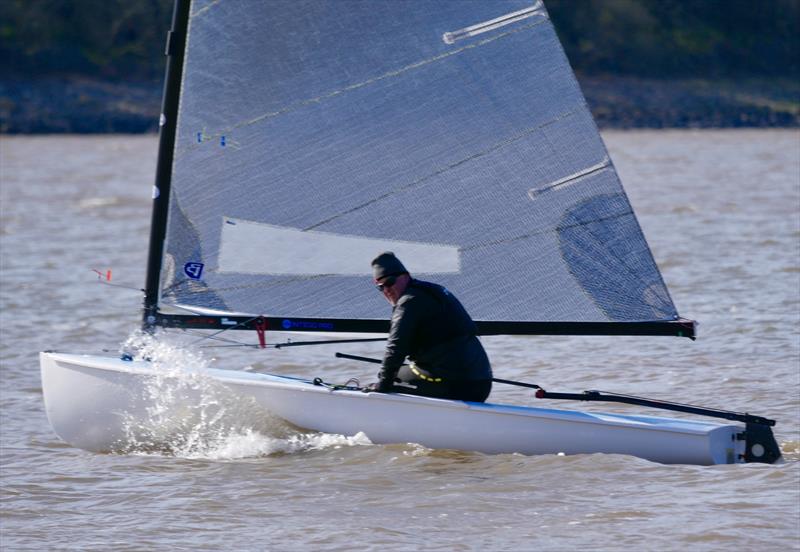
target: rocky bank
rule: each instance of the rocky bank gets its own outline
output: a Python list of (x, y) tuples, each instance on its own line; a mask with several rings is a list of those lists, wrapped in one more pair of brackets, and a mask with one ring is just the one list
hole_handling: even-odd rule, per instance
[[(789, 80), (746, 80), (742, 81), (664, 80), (616, 77), (578, 76), (592, 112), (601, 128), (723, 128), (746, 127), (800, 127), (800, 83)], [(85, 78), (49, 77), (36, 79), (0, 79), (0, 132), (10, 134), (75, 133), (140, 133), (157, 132), (161, 98), (161, 82), (110, 82)]]

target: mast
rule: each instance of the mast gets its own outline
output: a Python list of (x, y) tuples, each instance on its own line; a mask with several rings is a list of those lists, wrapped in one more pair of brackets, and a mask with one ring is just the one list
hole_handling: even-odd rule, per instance
[(167, 63), (160, 121), (160, 131), (153, 204), (143, 314), (143, 328), (149, 332), (155, 325), (159, 298), (160, 276), (168, 216), (171, 181), (179, 102), (187, 31), (191, 0), (175, 0), (171, 28), (167, 35), (165, 54), (167, 58)]

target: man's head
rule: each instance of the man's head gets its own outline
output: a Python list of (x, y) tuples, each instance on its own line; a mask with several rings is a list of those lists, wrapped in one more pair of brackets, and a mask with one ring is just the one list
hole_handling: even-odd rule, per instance
[(391, 252), (384, 252), (377, 256), (371, 263), (373, 270), (373, 277), (376, 285), (390, 304), (395, 305), (404, 292), (408, 284), (410, 277), (408, 272), (400, 260)]

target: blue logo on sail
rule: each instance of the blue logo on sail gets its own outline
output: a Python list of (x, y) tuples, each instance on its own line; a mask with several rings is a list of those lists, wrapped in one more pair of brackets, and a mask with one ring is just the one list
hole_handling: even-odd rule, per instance
[(191, 279), (195, 280), (199, 280), (202, 275), (204, 267), (204, 263), (194, 262), (187, 262), (184, 266), (183, 270), (185, 275)]
[(326, 330), (330, 331), (334, 330), (334, 324), (329, 322), (312, 321), (296, 320), (284, 319), (281, 324), (283, 329), (288, 330), (296, 329), (315, 330)]

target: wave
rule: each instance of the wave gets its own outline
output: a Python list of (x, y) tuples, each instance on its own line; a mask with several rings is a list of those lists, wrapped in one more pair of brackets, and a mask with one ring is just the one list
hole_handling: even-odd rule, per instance
[(125, 437), (116, 444), (112, 452), (120, 454), (159, 455), (196, 459), (227, 460), (297, 453), (334, 447), (365, 445), (372, 444), (363, 433), (350, 437), (320, 433), (307, 433), (274, 416), (257, 404), (255, 400), (235, 393), (223, 384), (206, 376), (204, 372), (209, 362), (202, 354), (171, 341), (165, 334), (154, 336), (136, 330), (123, 345), (123, 350), (137, 360), (147, 359), (157, 369), (157, 374), (146, 381), (140, 398), (146, 406), (137, 413), (123, 412)]

